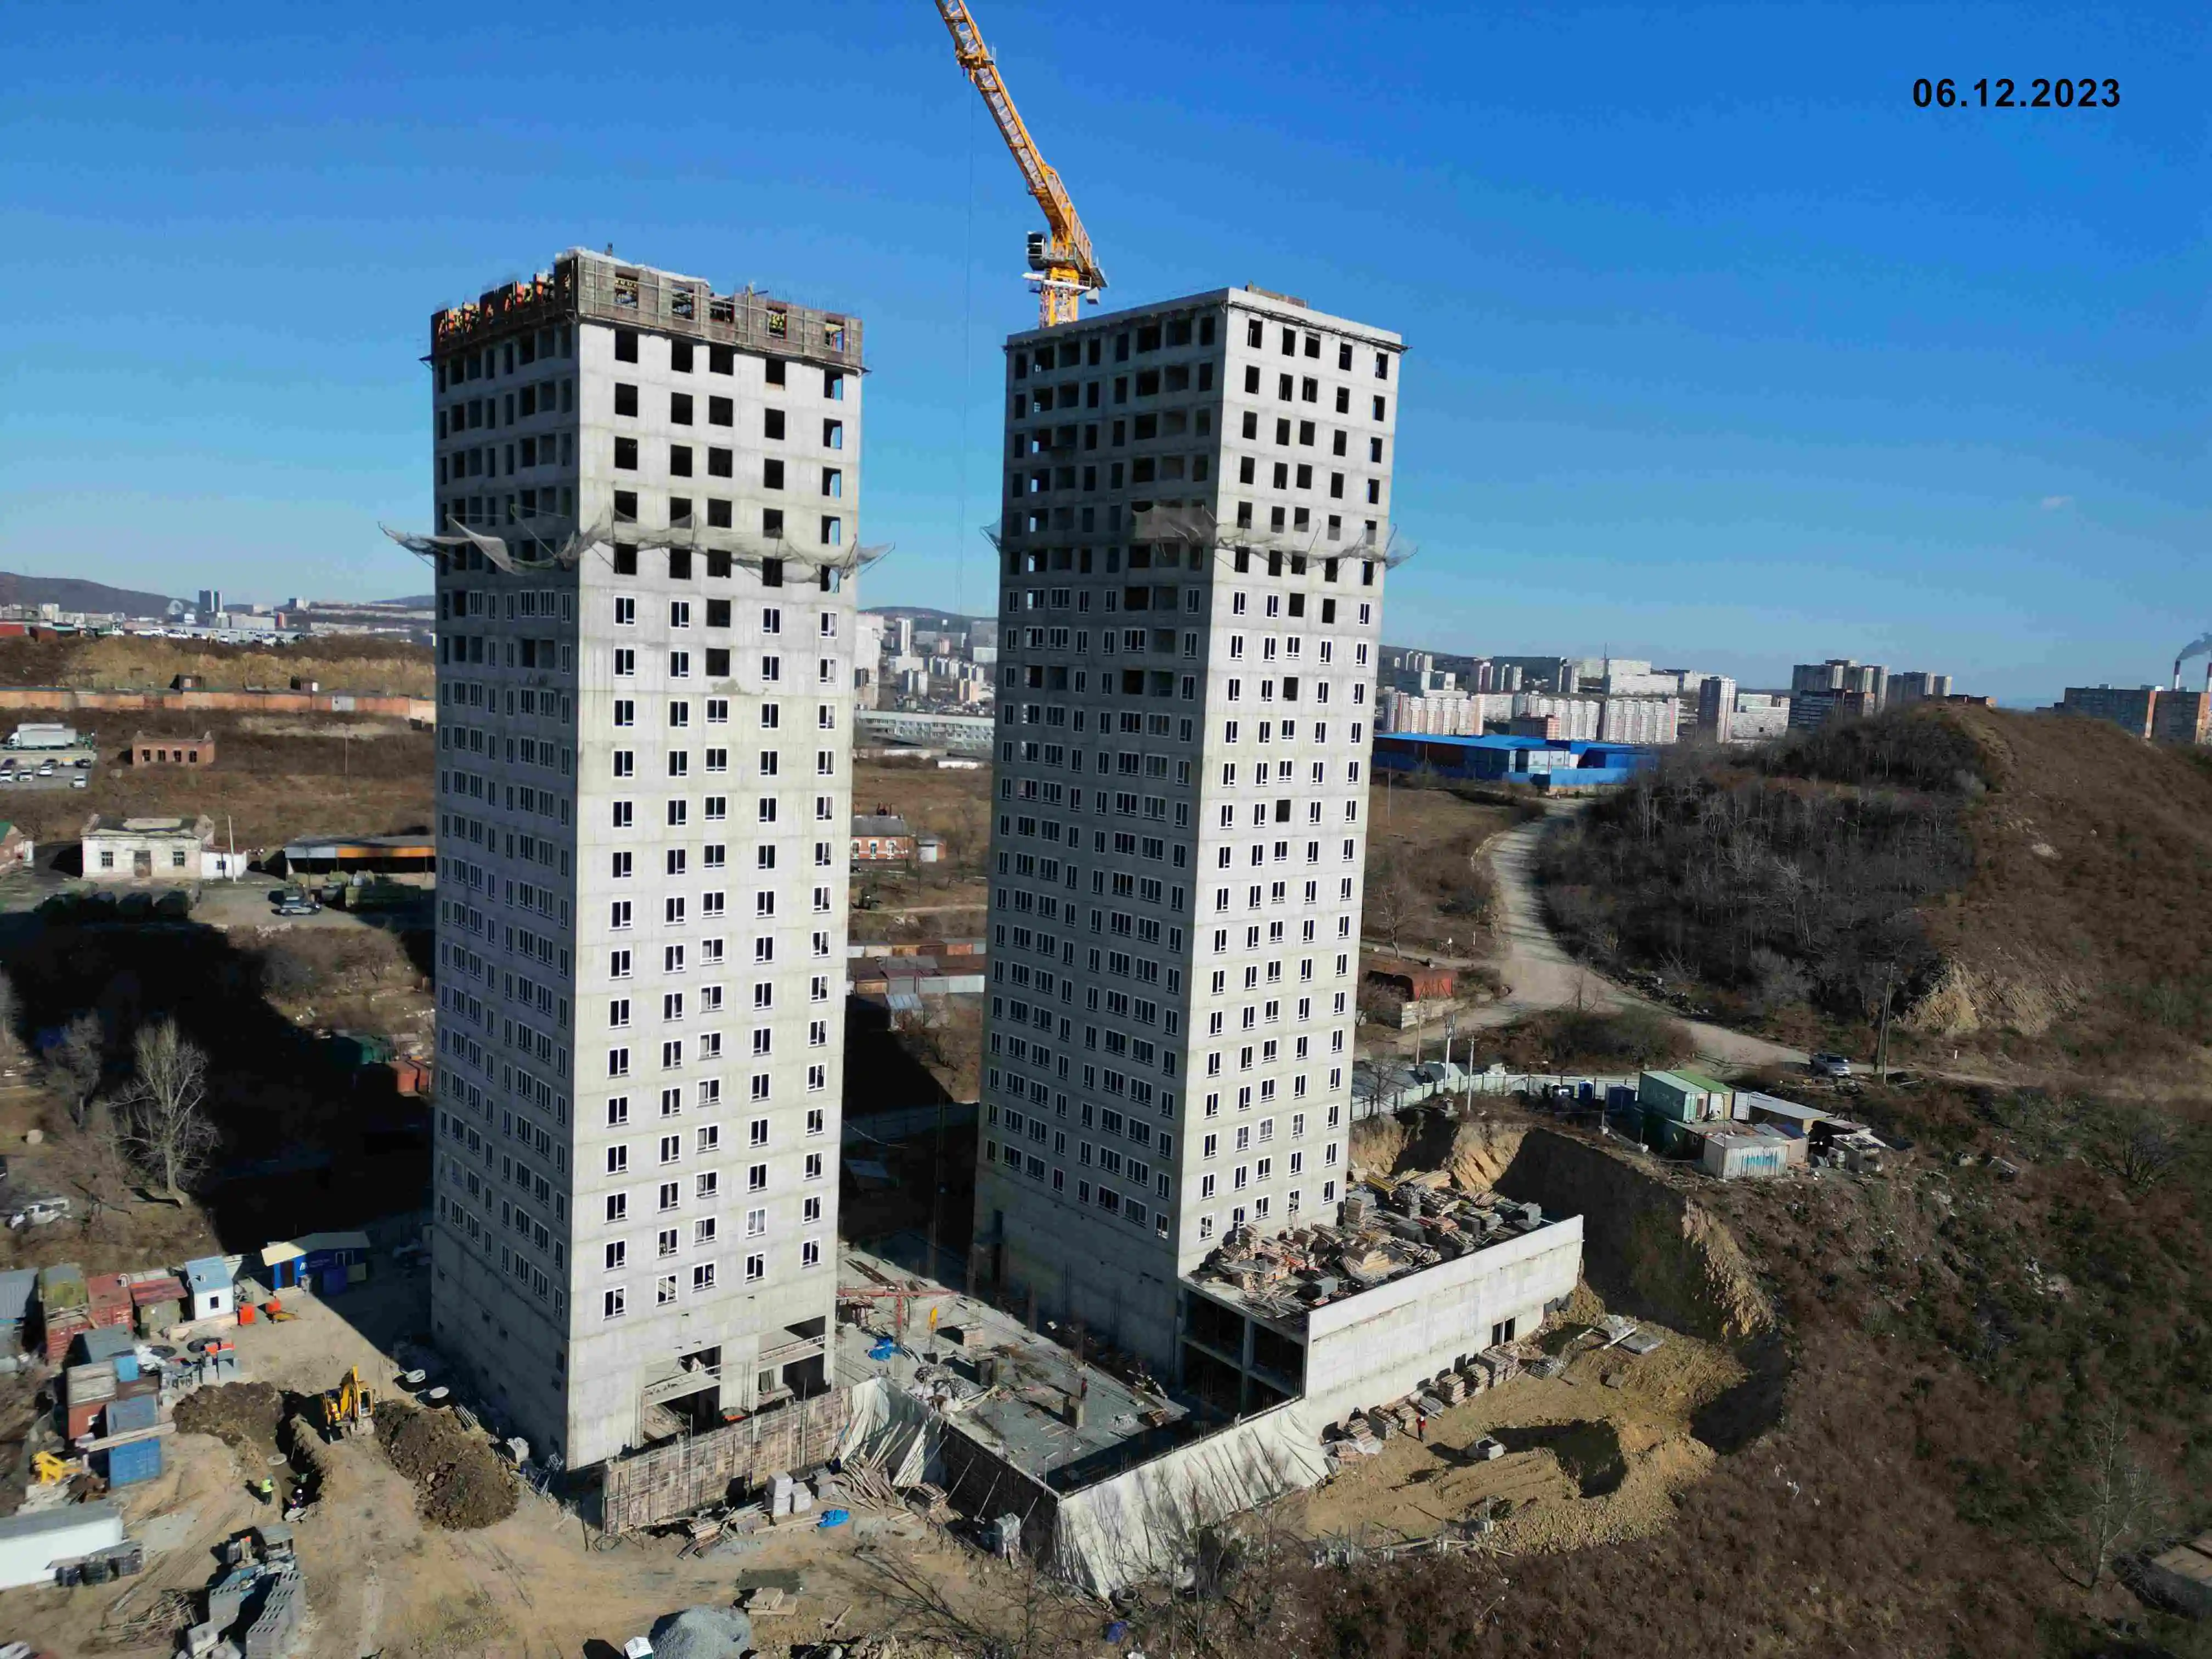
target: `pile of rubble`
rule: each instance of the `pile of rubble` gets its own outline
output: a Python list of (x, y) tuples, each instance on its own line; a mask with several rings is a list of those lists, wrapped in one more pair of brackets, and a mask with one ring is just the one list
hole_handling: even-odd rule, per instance
[(1501, 1199), (1493, 1194), (1471, 1195), (1455, 1192), (1443, 1172), (1424, 1172), (1384, 1186), (1368, 1182), (1354, 1185), (1339, 1207), (1339, 1225), (1313, 1224), (1263, 1238), (1249, 1227), (1234, 1228), (1199, 1269), (1200, 1275), (1228, 1285), (1256, 1310), (1277, 1318), (1295, 1318), (1310, 1310), (1547, 1224), (1539, 1205)]

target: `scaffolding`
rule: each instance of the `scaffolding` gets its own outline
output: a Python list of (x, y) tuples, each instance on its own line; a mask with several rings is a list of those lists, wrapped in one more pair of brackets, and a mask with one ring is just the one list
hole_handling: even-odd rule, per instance
[(723, 556), (757, 573), (769, 563), (853, 575), (891, 551), (890, 544), (863, 547), (857, 539), (824, 548), (804, 549), (780, 537), (763, 537), (720, 526), (690, 525), (651, 528), (609, 516), (586, 526), (562, 518), (542, 518), (532, 522), (528, 534), (512, 537), (480, 531), (448, 514), (448, 531), (422, 534), (379, 525), (388, 538), (444, 569), (447, 554), (473, 549), (490, 568), (504, 574), (573, 570), (594, 553), (610, 558), (616, 546), (686, 551)]
[[(1222, 526), (1213, 513), (1201, 503), (1148, 504), (1131, 514), (1130, 546), (1194, 550), (1217, 562), (1242, 554), (1333, 562), (1342, 559), (1380, 561), (1387, 569), (1394, 569), (1418, 555), (1419, 547), (1400, 536), (1395, 524), (1387, 527), (1380, 539), (1362, 538), (1348, 544), (1325, 539), (1319, 526), (1304, 530), (1261, 530), (1250, 526)], [(1031, 550), (1042, 556), (1046, 550), (1042, 543), (1059, 538), (1054, 532), (1008, 526), (1003, 520), (985, 526), (981, 532), (1001, 554), (1018, 555)]]

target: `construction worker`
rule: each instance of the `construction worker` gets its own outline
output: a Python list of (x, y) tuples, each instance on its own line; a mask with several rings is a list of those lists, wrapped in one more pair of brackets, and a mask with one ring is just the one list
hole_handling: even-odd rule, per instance
[(254, 1492), (259, 1501), (265, 1504), (273, 1503), (274, 1484), (272, 1480), (264, 1476), (252, 1483)]

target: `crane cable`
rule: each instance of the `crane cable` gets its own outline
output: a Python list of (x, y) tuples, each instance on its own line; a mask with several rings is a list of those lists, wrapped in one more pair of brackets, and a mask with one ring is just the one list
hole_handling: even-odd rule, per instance
[(961, 400), (957, 482), (955, 590), (955, 613), (964, 616), (964, 574), (969, 554), (966, 522), (969, 458), (969, 448), (972, 367), (972, 288), (975, 165), (975, 102), (963, 96), (967, 108), (968, 172), (963, 276), (963, 317)]

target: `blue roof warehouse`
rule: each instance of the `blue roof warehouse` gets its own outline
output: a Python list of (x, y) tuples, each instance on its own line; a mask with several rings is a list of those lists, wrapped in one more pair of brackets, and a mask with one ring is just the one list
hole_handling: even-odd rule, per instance
[(1483, 781), (1526, 784), (1554, 793), (1621, 786), (1657, 763), (1657, 751), (1652, 748), (1589, 740), (1506, 736), (1447, 736), (1407, 733), (1376, 733), (1372, 759), (1376, 769), (1405, 772), (1428, 771), (1439, 776)]

